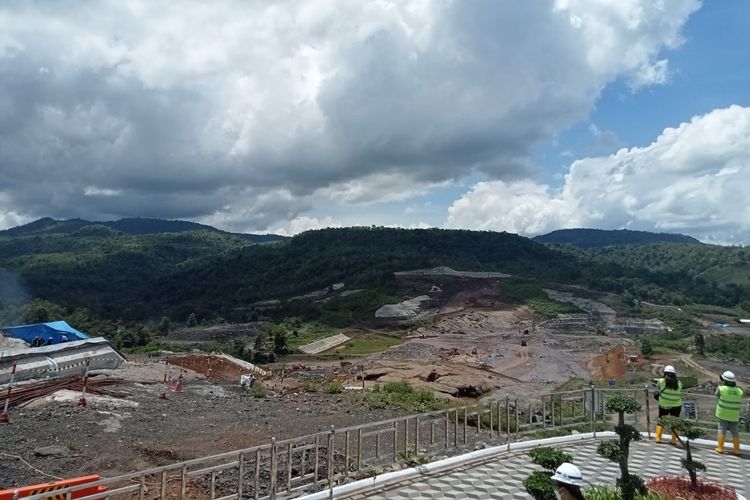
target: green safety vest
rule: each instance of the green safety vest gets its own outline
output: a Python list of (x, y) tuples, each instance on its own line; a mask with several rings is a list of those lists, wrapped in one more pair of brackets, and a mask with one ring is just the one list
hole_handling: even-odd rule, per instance
[(681, 395), (682, 391), (682, 382), (678, 380), (678, 388), (677, 390), (666, 388), (666, 382), (664, 378), (659, 378), (658, 385), (660, 393), (658, 404), (663, 408), (673, 408), (682, 406), (682, 399)]
[(719, 387), (719, 399), (716, 406), (716, 411), (715, 415), (719, 419), (730, 422), (739, 422), (741, 410), (741, 400), (743, 392), (740, 388), (723, 385)]

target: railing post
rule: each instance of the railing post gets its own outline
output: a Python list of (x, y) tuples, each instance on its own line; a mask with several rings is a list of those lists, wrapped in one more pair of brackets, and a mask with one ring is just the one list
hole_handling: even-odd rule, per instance
[(501, 401), (497, 399), (496, 403), (497, 415), (497, 434), (499, 440), (502, 434), (502, 428), (501, 407)]
[[(362, 459), (362, 445), (363, 443), (362, 428), (359, 428), (357, 438), (358, 442), (357, 449), (357, 471), (361, 471)], [(395, 455), (395, 450), (394, 453)]]
[(167, 472), (166, 470), (161, 472), (160, 496), (160, 500), (165, 500), (166, 498), (167, 480)]
[(449, 446), (448, 442), (449, 438), (449, 412), (446, 412), (445, 417), (444, 432), (445, 442), (444, 446), (446, 450)]
[(431, 422), (430, 423), (430, 445), (434, 447), (435, 441), (435, 422), (433, 421)]
[(139, 488), (139, 500), (144, 500), (145, 498), (145, 489), (146, 491), (145, 482), (145, 477), (142, 473), (139, 478), (140, 487)]
[(595, 407), (595, 388), (592, 382), (590, 385), (590, 408), (591, 416), (590, 423), (591, 431), (596, 437)]
[(255, 455), (255, 460), (254, 483), (254, 500), (259, 500), (260, 482), (260, 470), (261, 454), (261, 450), (257, 448)]
[(319, 468), (319, 435), (316, 434), (315, 439), (314, 463), (314, 481), (315, 489), (318, 490)]
[(291, 493), (292, 473), (293, 449), (292, 442), (289, 442), (287, 450), (287, 478), (286, 485), (287, 493)]
[(403, 442), (404, 458), (405, 460), (408, 459), (408, 416), (407, 418), (403, 420), (404, 428), (404, 438)]
[(457, 447), (458, 443), (458, 409), (454, 410), (454, 447)]
[(518, 400), (516, 399), (514, 400), (515, 412), (515, 434), (516, 439), (518, 438), (519, 428), (519, 411)]
[(545, 396), (542, 396), (542, 413), (543, 429), (546, 429), (547, 425), (546, 420), (547, 412), (546, 407), (547, 405)]
[(415, 460), (418, 455), (419, 449), (419, 418), (418, 414), (415, 418), (415, 441), (414, 448)]
[(554, 396), (550, 395), (550, 402), (551, 412), (550, 410), (551, 416), (551, 427), (554, 428), (555, 426), (555, 403)]
[(271, 500), (275, 500), (277, 492), (277, 453), (276, 438), (272, 436), (271, 456), (270, 479), (269, 495)]
[[(651, 439), (651, 424), (650, 409), (650, 405), (649, 388), (647, 383), (644, 387), (645, 407), (646, 418), (646, 422), (648, 438)], [(697, 410), (696, 415), (697, 417)]]
[(345, 433), (345, 473), (344, 471), (345, 476), (348, 476), (350, 463), (350, 431), (347, 430)]
[(398, 421), (394, 421), (393, 424), (393, 460), (395, 464), (398, 460), (397, 461), (398, 455), (398, 442), (397, 438), (398, 434)]
[(509, 403), (510, 403), (509, 395), (510, 394), (506, 393), (506, 400), (505, 404), (506, 410), (506, 425), (507, 433), (506, 431), (507, 441), (507, 448), (509, 452), (510, 450), (510, 407)]
[(488, 437), (492, 438), (493, 428), (493, 411), (492, 404), (490, 404), (489, 409), (489, 428), (490, 436)]
[(187, 466), (183, 464), (181, 472), (180, 473), (180, 500), (183, 500), (185, 497), (185, 491), (187, 488)]
[(244, 454), (240, 453), (238, 457), (238, 479), (237, 496), (240, 500), (243, 496), (244, 476)]
[(334, 460), (335, 432), (335, 428), (332, 424), (328, 435), (327, 454), (327, 474), (329, 489), (329, 498), (333, 498), (334, 467), (335, 469)]
[(481, 430), (481, 407), (477, 407), (477, 423), (476, 428), (477, 434), (480, 434)]
[(467, 427), (468, 421), (467, 423), (468, 414), (467, 407), (463, 407), (463, 444), (466, 445), (467, 443)]

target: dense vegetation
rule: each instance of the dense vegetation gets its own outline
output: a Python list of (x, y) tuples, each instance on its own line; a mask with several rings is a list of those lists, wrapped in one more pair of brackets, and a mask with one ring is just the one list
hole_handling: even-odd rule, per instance
[(582, 248), (601, 247), (619, 245), (638, 245), (660, 243), (685, 243), (700, 244), (698, 240), (687, 235), (668, 233), (653, 233), (644, 231), (622, 230), (580, 229), (563, 229), (534, 237), (535, 241), (545, 244), (567, 244)]
[[(179, 221), (130, 220), (111, 226), (78, 220), (60, 221), (45, 219), (0, 233), (0, 313), (4, 322), (28, 320), (19, 304), (42, 298), (68, 315), (84, 313), (91, 322), (104, 319), (120, 323), (147, 322), (154, 325), (163, 318), (183, 324), (192, 313), (199, 322), (225, 318), (233, 322), (252, 319), (254, 302), (281, 298), (283, 308), (262, 313), (272, 319), (294, 316), (338, 326), (367, 321), (379, 304), (400, 299), (393, 271), (444, 266), (467, 270), (503, 271), (519, 277), (505, 281), (508, 298), (528, 302), (543, 314), (552, 315), (563, 311), (560, 304), (548, 300), (540, 290), (544, 283), (585, 285), (593, 289), (619, 293), (640, 312), (643, 301), (665, 304), (709, 304), (735, 315), (750, 313), (750, 248), (673, 243), (580, 249), (567, 245), (543, 245), (513, 234), (454, 230), (408, 230), (368, 227), (317, 230), (267, 244), (256, 244), (245, 237), (210, 229), (189, 230)], [(326, 300), (287, 300), (316, 290), (323, 290), (340, 281), (350, 290), (360, 288), (365, 291), (346, 297), (335, 295)], [(643, 315), (677, 315), (669, 312), (650, 312), (644, 303)], [(151, 230), (174, 228), (174, 231), (149, 234)], [(691, 325), (676, 325), (683, 331)]]
[(554, 247), (583, 262), (590, 263), (583, 270), (583, 281), (594, 288), (619, 293), (628, 292), (638, 299), (663, 304), (681, 305), (694, 303), (715, 305), (730, 308), (739, 307), (750, 312), (750, 247), (726, 247), (709, 245), (655, 244), (638, 246), (622, 246), (580, 250), (567, 246)]

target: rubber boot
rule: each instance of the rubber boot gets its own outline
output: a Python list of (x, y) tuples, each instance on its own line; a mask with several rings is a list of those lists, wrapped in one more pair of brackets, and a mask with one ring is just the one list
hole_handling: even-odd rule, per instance
[(714, 450), (719, 453), (724, 453), (725, 436), (723, 435), (718, 435), (717, 438), (717, 446)]
[(672, 445), (676, 445), (678, 441), (678, 437), (676, 433), (677, 432), (672, 431), (671, 434), (671, 439), (670, 444)]
[(656, 426), (655, 441), (656, 443), (660, 443), (661, 441), (663, 430), (663, 426), (659, 425)]
[(733, 437), (733, 453), (736, 455), (740, 455), (740, 442), (739, 437)]

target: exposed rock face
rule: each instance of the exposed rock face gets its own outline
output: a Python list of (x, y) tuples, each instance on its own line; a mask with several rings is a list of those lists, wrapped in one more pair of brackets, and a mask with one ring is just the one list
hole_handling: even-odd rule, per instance
[(389, 304), (381, 306), (375, 313), (376, 320), (381, 321), (401, 321), (413, 319), (417, 317), (421, 310), (422, 304), (431, 300), (430, 296), (422, 295), (417, 297), (403, 301), (397, 304)]

